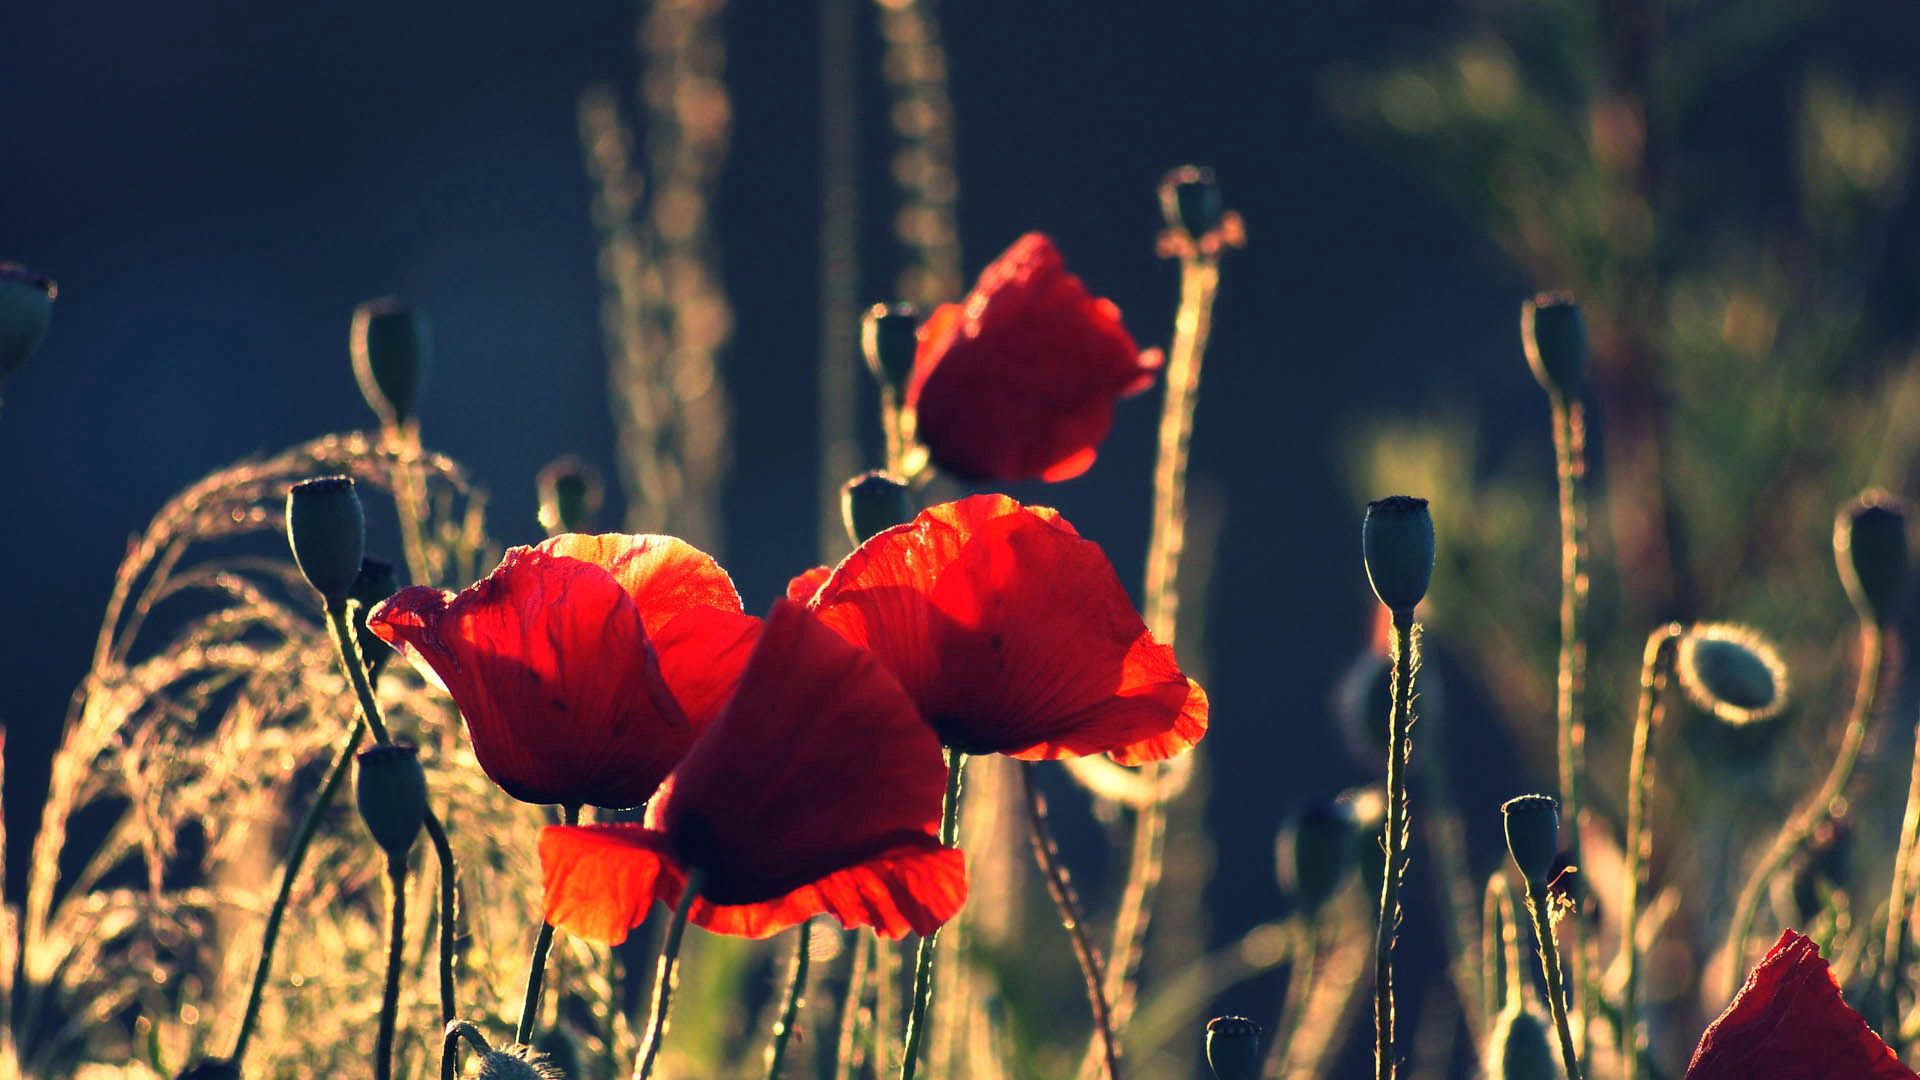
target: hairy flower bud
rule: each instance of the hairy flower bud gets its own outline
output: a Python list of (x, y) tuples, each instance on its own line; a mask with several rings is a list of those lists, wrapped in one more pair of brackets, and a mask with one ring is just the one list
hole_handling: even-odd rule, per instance
[(1427, 499), (1407, 496), (1394, 496), (1369, 503), (1363, 523), (1363, 554), (1370, 583), (1380, 602), (1395, 613), (1410, 613), (1427, 593), (1435, 560), (1435, 533)]
[(390, 743), (368, 748), (357, 755), (356, 800), (360, 814), (370, 833), (391, 859), (405, 860), (424, 822), (428, 811), (425, 775), (415, 745)]
[(841, 488), (843, 521), (853, 543), (857, 546), (869, 538), (891, 527), (912, 520), (916, 513), (910, 488), (899, 478), (883, 471), (871, 471), (849, 481)]
[(400, 588), (394, 565), (384, 558), (370, 555), (363, 557), (359, 574), (349, 592), (349, 600), (356, 604), (353, 613), (355, 635), (362, 657), (371, 672), (377, 674), (393, 654), (393, 649), (371, 632), (367, 625), (367, 615), (374, 606), (398, 592)]
[(861, 330), (861, 345), (869, 369), (879, 384), (896, 392), (903, 392), (912, 373), (918, 347), (917, 334), (920, 321), (919, 312), (912, 304), (875, 304), (863, 316)]
[(335, 476), (308, 480), (293, 486), (288, 493), (285, 515), (290, 546), (298, 568), (323, 599), (329, 612), (340, 610), (360, 573), (365, 545), (364, 512), (352, 478)]
[(604, 489), (598, 469), (574, 455), (564, 455), (548, 463), (538, 474), (537, 485), (539, 502), (538, 521), (550, 536), (566, 533), (591, 533), (604, 501)]
[(1220, 227), (1224, 213), (1222, 196), (1213, 171), (1200, 166), (1184, 165), (1171, 170), (1160, 181), (1158, 192), (1163, 216), (1169, 228), (1184, 232), (1194, 243)]
[(1836, 518), (1833, 543), (1841, 581), (1861, 619), (1884, 627), (1893, 620), (1903, 589), (1909, 558), (1907, 532), (1908, 510), (1906, 502), (1877, 489), (1870, 489), (1840, 508)]
[(1562, 1064), (1554, 1047), (1547, 1021), (1536, 1013), (1514, 1003), (1499, 1014), (1489, 1037), (1486, 1059), (1488, 1080), (1557, 1080), (1562, 1074)]
[(1515, 865), (1531, 887), (1545, 887), (1553, 877), (1555, 857), (1558, 851), (1558, 806), (1554, 797), (1542, 794), (1528, 794), (1511, 799), (1502, 805), (1508, 850)]
[(401, 301), (390, 297), (361, 303), (354, 312), (350, 335), (350, 350), (355, 374), (365, 399), (387, 428), (399, 427), (413, 419), (420, 391), (431, 364), (431, 331), (425, 316)]
[(481, 1055), (474, 1080), (566, 1080), (566, 1073), (543, 1055), (528, 1047), (515, 1045), (502, 1050), (489, 1050)]
[(0, 380), (19, 367), (35, 349), (43, 337), (51, 317), (52, 304), (58, 292), (53, 279), (14, 263), (0, 263)]
[(1578, 395), (1584, 389), (1587, 373), (1587, 340), (1585, 323), (1580, 307), (1571, 295), (1542, 293), (1525, 302), (1522, 309), (1521, 330), (1525, 355), (1537, 381), (1550, 393), (1564, 398)]
[(1209, 1066), (1217, 1080), (1256, 1080), (1260, 1073), (1262, 1028), (1257, 1022), (1243, 1016), (1220, 1016), (1208, 1021), (1206, 1028), (1206, 1055)]
[(1277, 871), (1283, 888), (1297, 896), (1306, 912), (1315, 912), (1335, 893), (1353, 867), (1356, 854), (1357, 825), (1350, 806), (1338, 802), (1330, 804), (1316, 803), (1303, 808), (1283, 823), (1276, 842)]

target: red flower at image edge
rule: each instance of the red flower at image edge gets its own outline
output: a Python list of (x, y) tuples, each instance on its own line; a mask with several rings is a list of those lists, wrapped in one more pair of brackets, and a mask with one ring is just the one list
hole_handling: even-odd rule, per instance
[[(1197, 744), (1207, 729), (1208, 701), (1201, 688), (1180, 671), (1171, 648), (1155, 642), (1098, 545), (1083, 538), (1054, 509), (1027, 507), (1003, 495), (980, 495), (926, 509), (912, 521), (874, 535), (831, 571), (810, 601), (824, 622), (871, 652), (897, 677), (946, 745), (970, 754), (1001, 753), (1029, 761), (1103, 753), (1128, 766), (1168, 758)], [(788, 595), (805, 594), (822, 572), (815, 570), (794, 580)]]
[(533, 803), (622, 808), (644, 804), (723, 705), (748, 657), (760, 620), (744, 614), (729, 575), (709, 556), (673, 537), (567, 534), (530, 548), (512, 548), (491, 575), (458, 594), (417, 586), (400, 591), (371, 611), (367, 624), (433, 682), (446, 688), (466, 721), (476, 758), (488, 776), (514, 798)]
[(905, 404), (915, 417), (914, 433), (936, 463), (966, 478), (1067, 480), (1088, 470), (1111, 426), (1114, 401), (1150, 386), (1161, 359), (1158, 351), (1142, 356), (1111, 301), (1091, 296), (1078, 278), (1068, 273), (1059, 252), (1047, 236), (1029, 232), (986, 268), (964, 303), (939, 305), (919, 331), (919, 343)]
[(936, 840), (947, 773), (938, 742), (895, 680), (867, 654), (842, 639), (799, 604), (781, 600), (773, 609), (730, 703), (699, 740), (650, 806), (645, 826), (622, 824), (545, 828), (540, 839), (547, 922), (593, 940), (617, 944), (644, 919), (656, 900), (676, 905), (694, 868), (707, 875), (689, 914), (692, 922), (722, 934), (764, 938), (824, 912), (850, 928), (866, 925), (887, 938), (930, 933), (960, 910), (968, 892), (963, 856)]
[(1726, 1011), (1707, 1028), (1684, 1075), (1686, 1080), (1910, 1080), (1917, 1074), (1905, 1066), (1842, 998), (1840, 988), (1829, 967), (1810, 938), (1788, 930), (1751, 974)]

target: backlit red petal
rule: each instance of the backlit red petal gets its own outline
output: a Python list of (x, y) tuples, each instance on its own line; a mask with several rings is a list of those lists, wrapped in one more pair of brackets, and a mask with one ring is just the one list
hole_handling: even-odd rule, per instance
[(766, 938), (816, 915), (831, 915), (845, 928), (870, 927), (881, 937), (895, 940), (910, 932), (926, 936), (957, 914), (967, 898), (967, 883), (964, 858), (958, 850), (940, 847), (934, 839), (922, 838), (832, 873), (782, 896), (755, 904), (723, 905), (697, 900), (690, 914), (693, 922), (717, 933), (754, 938)]
[(544, 887), (544, 916), (547, 922), (586, 939), (617, 945), (646, 918), (656, 898), (665, 893), (673, 903), (680, 894), (680, 872), (673, 864), (663, 835), (629, 823), (581, 826), (548, 826), (541, 831), (538, 844)]
[(696, 737), (717, 716), (735, 689), (761, 628), (760, 618), (717, 608), (696, 608), (687, 610), (666, 623), (651, 637), (662, 675)]
[(820, 587), (827, 580), (831, 573), (831, 567), (819, 566), (805, 571), (791, 579), (786, 590), (787, 599), (803, 604), (810, 603)]
[(562, 534), (543, 542), (538, 549), (552, 555), (581, 560), (604, 568), (623, 586), (641, 613), (647, 633), (652, 634), (682, 612), (696, 608), (715, 608), (739, 614), (743, 606), (730, 576), (710, 555), (675, 537), (649, 534)]

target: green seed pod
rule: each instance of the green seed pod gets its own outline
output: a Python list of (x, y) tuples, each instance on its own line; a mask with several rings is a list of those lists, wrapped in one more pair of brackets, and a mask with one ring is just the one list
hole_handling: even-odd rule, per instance
[(57, 286), (50, 278), (17, 264), (0, 262), (0, 380), (19, 367), (35, 349), (43, 338), (51, 316), (52, 304), (57, 295)]
[(539, 502), (538, 521), (550, 536), (568, 533), (591, 533), (604, 501), (604, 490), (600, 474), (594, 466), (579, 457), (566, 454), (548, 463), (538, 474), (537, 485)]
[(515, 1045), (502, 1050), (489, 1050), (481, 1055), (474, 1080), (565, 1080), (568, 1074), (544, 1055), (530, 1047)]
[(1370, 583), (1380, 602), (1395, 613), (1411, 613), (1428, 591), (1435, 560), (1435, 533), (1427, 499), (1407, 496), (1394, 496), (1369, 503), (1363, 523), (1363, 554)]
[(1833, 543), (1840, 576), (1849, 597), (1861, 619), (1884, 627), (1893, 621), (1902, 594), (1909, 558), (1907, 533), (1908, 507), (1906, 502), (1877, 489), (1870, 489), (1841, 507), (1836, 517)]
[(917, 334), (920, 320), (919, 311), (912, 304), (876, 304), (867, 311), (862, 319), (861, 345), (869, 370), (880, 385), (897, 393), (903, 393), (912, 373), (918, 346)]
[(202, 1060), (191, 1065), (177, 1075), (175, 1080), (241, 1080), (241, 1074), (237, 1065), (225, 1059), (212, 1058)]
[(1258, 1023), (1242, 1016), (1220, 1016), (1209, 1021), (1206, 1026), (1205, 1050), (1209, 1066), (1217, 1080), (1256, 1080), (1260, 1073), (1262, 1029)]
[(1224, 212), (1222, 197), (1213, 170), (1193, 165), (1184, 165), (1169, 171), (1160, 181), (1158, 193), (1163, 215), (1168, 227), (1185, 233), (1195, 242), (1220, 227)]
[(1502, 805), (1508, 849), (1513, 862), (1531, 887), (1545, 887), (1554, 874), (1554, 860), (1558, 850), (1558, 803), (1553, 797), (1542, 794), (1529, 794), (1510, 799)]
[(362, 818), (373, 837), (392, 860), (405, 860), (414, 843), (428, 813), (425, 775), (415, 745), (390, 743), (363, 750), (357, 755), (356, 800)]
[(843, 521), (852, 542), (856, 545), (889, 528), (912, 520), (915, 515), (912, 493), (908, 485), (897, 477), (883, 471), (870, 471), (849, 481), (841, 488)]
[(393, 649), (369, 631), (366, 618), (373, 607), (398, 592), (400, 587), (394, 566), (389, 560), (370, 555), (363, 557), (360, 571), (349, 593), (349, 600), (355, 604), (353, 617), (355, 633), (363, 658), (372, 673), (377, 674), (393, 654)]
[(1348, 804), (1309, 804), (1283, 822), (1276, 841), (1276, 865), (1281, 888), (1296, 896), (1307, 913), (1316, 912), (1339, 888), (1353, 868), (1357, 834), (1356, 822)]
[(1488, 1080), (1557, 1080), (1562, 1074), (1562, 1064), (1556, 1051), (1548, 1022), (1536, 1013), (1514, 1003), (1500, 1013), (1490, 1034), (1486, 1056)]
[(1587, 338), (1584, 318), (1577, 302), (1568, 294), (1542, 293), (1525, 302), (1522, 309), (1521, 330), (1525, 355), (1537, 381), (1551, 394), (1564, 398), (1575, 397), (1583, 391), (1587, 376)]
[(290, 545), (298, 568), (323, 599), (329, 612), (340, 610), (360, 573), (365, 545), (364, 512), (353, 481), (343, 475), (308, 480), (293, 486), (288, 493), (285, 514)]
[(354, 312), (350, 334), (350, 350), (356, 379), (368, 404), (387, 428), (397, 428), (413, 420), (420, 392), (431, 363), (431, 331), (426, 317), (401, 301), (390, 297), (361, 303)]

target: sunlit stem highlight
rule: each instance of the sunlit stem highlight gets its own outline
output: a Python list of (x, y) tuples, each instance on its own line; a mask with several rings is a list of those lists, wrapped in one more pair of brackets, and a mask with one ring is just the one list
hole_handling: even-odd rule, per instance
[(789, 976), (788, 986), (781, 1012), (774, 1025), (770, 1044), (766, 1053), (766, 1080), (780, 1080), (786, 1049), (799, 1014), (805, 1003), (805, 993), (810, 967), (812, 919), (801, 922), (797, 930), (795, 953)]
[(1566, 1007), (1566, 992), (1559, 952), (1554, 934), (1551, 901), (1546, 884), (1529, 882), (1526, 903), (1538, 943), (1550, 1011), (1555, 1023), (1563, 1064), (1568, 1080), (1582, 1080), (1579, 1058), (1575, 1048)]
[(390, 1080), (392, 1073), (392, 1054), (396, 1031), (401, 975), (404, 962), (404, 946), (406, 907), (406, 867), (403, 859), (388, 857), (386, 867), (386, 879), (389, 895), (387, 934), (388, 950), (386, 971), (375, 1052), (374, 1065), (376, 1080)]
[[(920, 938), (916, 952), (911, 1006), (908, 1017), (900, 1074), (901, 1080), (911, 1080), (916, 1074), (920, 1052), (929, 1018), (932, 993), (934, 951), (938, 936), (937, 930)], [(961, 751), (950, 748), (946, 750), (948, 772), (940, 831), (940, 842), (950, 848), (957, 841), (961, 780), (966, 756)]]
[[(1570, 826), (1566, 831), (1569, 864), (1581, 867), (1581, 783), (1585, 768), (1585, 702), (1589, 584), (1587, 565), (1587, 506), (1585, 483), (1588, 469), (1584, 402), (1550, 390), (1556, 465), (1561, 542), (1560, 644), (1557, 679), (1557, 751), (1561, 807)], [(1586, 935), (1575, 921), (1574, 943), (1569, 951), (1572, 981), (1579, 991), (1579, 1005), (1584, 1022), (1593, 994), (1587, 980)]]
[(678, 959), (691, 909), (705, 883), (705, 872), (695, 868), (688, 872), (680, 900), (673, 912), (667, 928), (658, 963), (648, 1026), (642, 1049), (633, 1074), (634, 1080), (647, 1080), (651, 1075), (667, 1031), (672, 997), (678, 978)]
[(1120, 1050), (1105, 992), (1102, 960), (1087, 933), (1082, 912), (1065, 867), (1059, 861), (1057, 847), (1047, 826), (1045, 802), (1034, 781), (1035, 764), (1023, 761), (1020, 768), (1031, 844), (1036, 862), (1070, 940), (1085, 982), (1096, 1036), (1101, 1046), (1108, 1080), (1120, 1078)]
[(1638, 929), (1642, 890), (1646, 883), (1651, 850), (1651, 837), (1647, 827), (1646, 809), (1652, 785), (1651, 743), (1664, 715), (1664, 696), (1674, 660), (1675, 647), (1685, 629), (1672, 622), (1649, 635), (1643, 655), (1639, 701), (1629, 766), (1627, 826), (1625, 849), (1628, 861), (1620, 949), (1624, 976), (1621, 1004), (1622, 1077), (1626, 1080), (1635, 1080), (1639, 1070), (1639, 1041), (1637, 1014), (1639, 963)]
[(1409, 837), (1409, 813), (1407, 784), (1414, 678), (1419, 662), (1420, 629), (1411, 610), (1397, 610), (1392, 613), (1393, 636), (1392, 693), (1387, 770), (1388, 817), (1385, 833), (1384, 871), (1375, 942), (1375, 976), (1374, 991), (1376, 1080), (1391, 1080), (1397, 1073), (1392, 955), (1400, 918), (1399, 891), (1406, 863)]
[[(544, 976), (554, 936), (554, 926), (543, 919), (535, 944), (528, 972), (522, 1010), (516, 1031), (515, 1042), (525, 1045), (532, 1043), (539, 1015)], [(580, 806), (567, 806), (562, 808), (563, 825), (577, 826), (580, 816)]]

